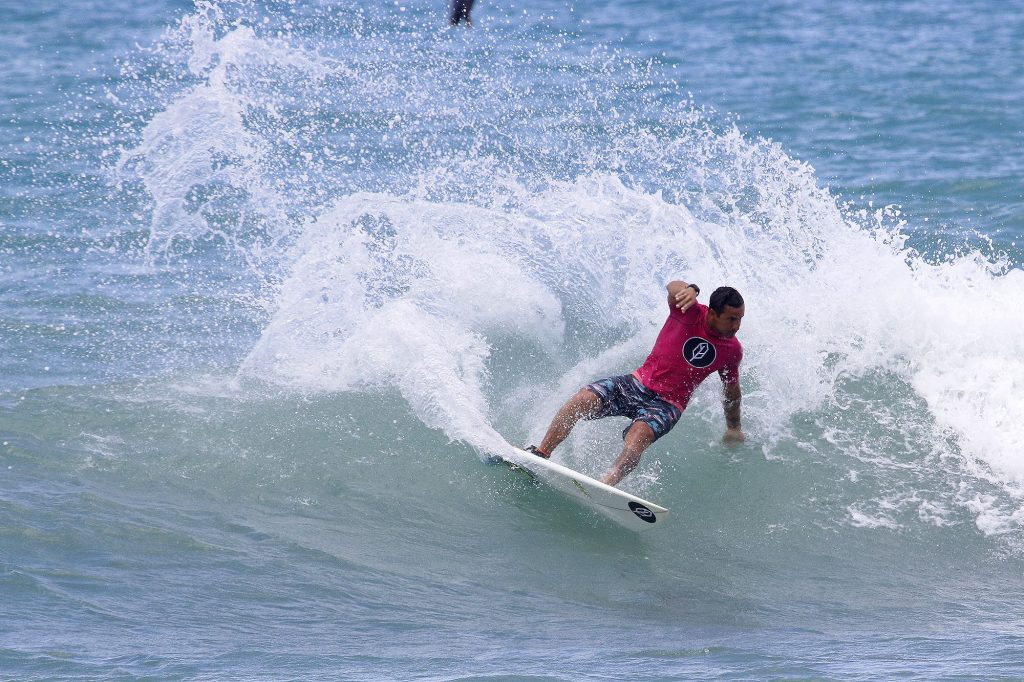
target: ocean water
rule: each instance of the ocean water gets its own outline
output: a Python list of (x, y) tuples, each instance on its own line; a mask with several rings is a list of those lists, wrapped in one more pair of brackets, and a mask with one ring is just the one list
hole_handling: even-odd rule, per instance
[[(444, 1), (0, 2), (0, 680), (769, 679), (1024, 679), (1024, 15), (1014, 2), (869, 2), (477, 2), (473, 28), (447, 28)], [(724, 425), (714, 381), (701, 387), (676, 430), (653, 446), (623, 487), (672, 508), (668, 524), (638, 536), (486, 460), (510, 445), (537, 442), (561, 401), (586, 381), (637, 367), (665, 318), (664, 282), (675, 277), (744, 292), (743, 446), (720, 445)], [(582, 424), (555, 458), (599, 476), (617, 451), (621, 420)]]

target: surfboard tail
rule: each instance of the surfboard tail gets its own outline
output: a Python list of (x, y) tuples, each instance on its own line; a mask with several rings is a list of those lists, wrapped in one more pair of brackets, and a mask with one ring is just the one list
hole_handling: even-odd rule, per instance
[(513, 465), (529, 470), (537, 478), (558, 491), (581, 502), (589, 508), (625, 527), (638, 532), (647, 531), (664, 522), (670, 511), (666, 508), (616, 488), (562, 465), (536, 456), (526, 451), (516, 449), (513, 454), (500, 458)]

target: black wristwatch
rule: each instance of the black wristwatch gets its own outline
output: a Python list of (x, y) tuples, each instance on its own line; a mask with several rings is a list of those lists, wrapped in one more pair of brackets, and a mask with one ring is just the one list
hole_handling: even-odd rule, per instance
[(693, 289), (695, 293), (695, 295), (699, 295), (700, 293), (700, 288), (697, 284), (689, 283), (688, 287)]

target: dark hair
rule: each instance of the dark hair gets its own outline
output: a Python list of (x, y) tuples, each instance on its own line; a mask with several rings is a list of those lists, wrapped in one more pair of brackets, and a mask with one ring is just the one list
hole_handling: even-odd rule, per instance
[(722, 314), (726, 306), (737, 308), (744, 306), (744, 300), (738, 291), (732, 287), (724, 286), (716, 289), (711, 295), (709, 303), (709, 307), (718, 314)]

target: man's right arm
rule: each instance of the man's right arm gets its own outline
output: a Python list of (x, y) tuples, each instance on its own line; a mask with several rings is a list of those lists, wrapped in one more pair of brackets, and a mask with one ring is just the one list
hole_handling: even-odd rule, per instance
[(722, 440), (727, 444), (735, 444), (744, 442), (745, 438), (742, 430), (740, 418), (741, 393), (740, 384), (736, 383), (728, 383), (724, 385), (723, 404), (727, 428)]
[(670, 306), (679, 309), (680, 312), (684, 312), (692, 306), (696, 301), (698, 292), (687, 282), (680, 280), (677, 280), (667, 283), (668, 297), (668, 302)]

